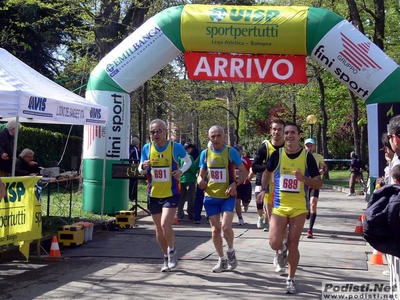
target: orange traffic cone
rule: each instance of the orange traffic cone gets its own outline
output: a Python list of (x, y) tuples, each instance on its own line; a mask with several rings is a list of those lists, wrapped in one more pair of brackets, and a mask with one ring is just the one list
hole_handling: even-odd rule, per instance
[(177, 214), (175, 214), (173, 224), (175, 225), (179, 225), (179, 222)]
[(383, 265), (384, 264), (383, 262), (383, 258), (382, 253), (374, 249), (370, 261), (371, 264)]
[(355, 233), (362, 234), (363, 234), (363, 227), (361, 219), (361, 215), (358, 219), (357, 224), (355, 229)]
[(363, 229), (365, 227), (366, 217), (366, 215), (364, 214), (362, 214), (361, 218)]
[(57, 238), (57, 236), (53, 236), (51, 246), (49, 256), (50, 254), (50, 258), (55, 259), (61, 259), (61, 254)]

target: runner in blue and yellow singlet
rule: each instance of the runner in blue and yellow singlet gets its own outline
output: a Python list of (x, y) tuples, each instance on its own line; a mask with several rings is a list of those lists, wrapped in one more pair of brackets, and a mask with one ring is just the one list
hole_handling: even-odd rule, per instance
[[(289, 272), (284, 291), (287, 293), (296, 293), (294, 278), (297, 268), (300, 256), (298, 248), (299, 241), (309, 207), (308, 206), (308, 187), (318, 189), (322, 187), (322, 182), (316, 162), (312, 154), (307, 152), (299, 143), (300, 139), (300, 129), (298, 125), (290, 122), (285, 124), (284, 131), (284, 137), (285, 143), (284, 147), (279, 150), (274, 152), (267, 163), (267, 169), (264, 171), (262, 179), (262, 190), (257, 198), (257, 202), (262, 202), (265, 194), (265, 190), (271, 180), (271, 176), (274, 176), (274, 187), (273, 208), (270, 223), (269, 241), (272, 249), (278, 251), (277, 256), (277, 260), (280, 267), (284, 268), (288, 262), (289, 268)], [(287, 224), (289, 228), (287, 235), (287, 243), (283, 242)]]
[[(234, 236), (232, 227), (233, 213), (235, 207), (237, 186), (244, 182), (248, 176), (248, 172), (242, 162), (239, 153), (233, 148), (224, 144), (224, 129), (220, 126), (214, 126), (209, 129), (209, 136), (212, 146), (202, 151), (200, 158), (200, 172), (197, 179), (198, 187), (205, 190), (204, 205), (212, 230), (212, 239), (216, 250), (219, 256), (219, 260), (216, 266), (212, 268), (212, 272), (220, 272), (226, 269), (234, 269), (238, 266), (233, 245)], [(221, 230), (223, 230), (225, 239), (228, 245), (227, 258), (224, 253)], [(237, 179), (235, 175), (235, 167), (236, 165), (241, 173)], [(223, 214), (221, 226), (221, 213)], [(208, 182), (204, 181), (207, 177)]]
[[(148, 199), (148, 207), (151, 213), (156, 230), (156, 238), (164, 254), (164, 262), (161, 271), (166, 272), (177, 266), (178, 262), (177, 252), (174, 245), (174, 232), (172, 228), (173, 221), (180, 198), (180, 185), (179, 180), (182, 174), (190, 168), (192, 162), (183, 145), (167, 140), (167, 127), (165, 122), (157, 118), (150, 123), (150, 131), (153, 141), (143, 146), (139, 168), (140, 173), (147, 175), (148, 187), (147, 185)], [(179, 159), (183, 159), (183, 164), (179, 169)]]

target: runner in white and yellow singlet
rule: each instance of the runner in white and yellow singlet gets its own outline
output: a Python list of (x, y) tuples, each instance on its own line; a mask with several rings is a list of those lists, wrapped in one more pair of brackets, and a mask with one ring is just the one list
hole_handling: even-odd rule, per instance
[[(174, 232), (172, 228), (173, 221), (180, 198), (180, 185), (179, 180), (182, 174), (190, 168), (192, 162), (183, 145), (167, 140), (167, 127), (165, 122), (157, 118), (150, 123), (150, 131), (153, 141), (143, 146), (139, 168), (140, 172), (147, 175), (148, 208), (151, 214), (156, 230), (156, 238), (164, 254), (164, 262), (161, 271), (166, 272), (177, 266), (178, 262), (177, 252), (174, 245)], [(183, 159), (183, 164), (179, 169), (179, 159)]]
[[(274, 152), (267, 163), (267, 169), (263, 172), (262, 183), (263, 189), (257, 197), (258, 202), (262, 202), (265, 194), (265, 189), (271, 181), (271, 176), (274, 176), (274, 189), (273, 208), (270, 223), (269, 241), (272, 249), (278, 252), (277, 260), (280, 267), (284, 268), (288, 262), (289, 268), (288, 277), (286, 281), (285, 293), (296, 293), (294, 278), (300, 256), (298, 248), (299, 241), (308, 209), (308, 186), (317, 189), (322, 188), (322, 182), (316, 162), (312, 154), (307, 152), (299, 143), (301, 135), (299, 125), (289, 122), (284, 126), (284, 137), (285, 143), (284, 147), (279, 150)], [(287, 243), (283, 242), (286, 229), (288, 225)]]

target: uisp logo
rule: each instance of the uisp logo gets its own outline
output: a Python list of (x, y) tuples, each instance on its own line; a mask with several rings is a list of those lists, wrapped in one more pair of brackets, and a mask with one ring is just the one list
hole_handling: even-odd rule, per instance
[(101, 119), (102, 115), (101, 117), (101, 109), (99, 108), (91, 108), (90, 111), (90, 118), (95, 119)]
[(225, 18), (227, 14), (227, 10), (224, 8), (215, 8), (209, 11), (209, 16), (213, 22), (220, 22)]
[(31, 96), (29, 100), (28, 107), (28, 109), (38, 111), (44, 111), (46, 110), (46, 106), (47, 98), (37, 97)]

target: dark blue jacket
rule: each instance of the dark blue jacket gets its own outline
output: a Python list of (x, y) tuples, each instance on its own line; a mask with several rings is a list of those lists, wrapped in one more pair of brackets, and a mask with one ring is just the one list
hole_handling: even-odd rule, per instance
[(366, 217), (366, 221), (364, 227), (364, 239), (376, 250), (385, 253), (400, 257), (400, 185), (387, 185), (375, 191), (370, 199), (365, 213)]
[[(13, 146), (13, 136), (9, 133), (8, 129), (4, 128), (1, 132), (0, 130), (0, 170), (5, 171), (3, 172), (11, 173), (12, 169)], [(7, 153), (9, 157), (9, 159), (4, 161), (1, 157), (2, 153)]]

